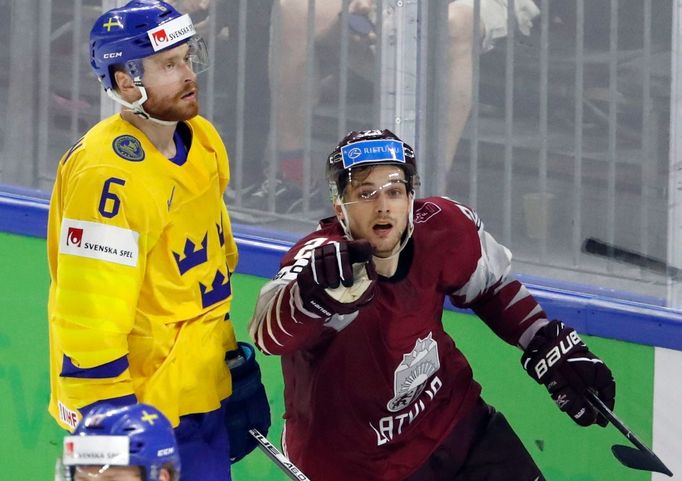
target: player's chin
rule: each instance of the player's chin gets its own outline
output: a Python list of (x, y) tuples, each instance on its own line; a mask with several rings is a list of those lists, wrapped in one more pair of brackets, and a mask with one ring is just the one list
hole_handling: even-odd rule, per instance
[(190, 120), (199, 114), (199, 106), (198, 102), (194, 104), (186, 105), (181, 107), (175, 106), (175, 108), (162, 111), (156, 111), (149, 109), (146, 111), (153, 117), (160, 120), (174, 122), (180, 122)]
[(400, 239), (394, 236), (389, 237), (377, 238), (370, 239), (370, 243), (372, 246), (375, 254), (379, 257), (386, 257), (392, 254)]
[(199, 112), (199, 106), (198, 102), (193, 105), (190, 105), (184, 108), (177, 112), (176, 118), (173, 120), (180, 121), (186, 121), (191, 119), (197, 116)]
[(185, 118), (181, 119), (184, 121), (189, 120), (195, 117), (199, 114), (199, 109), (197, 108), (195, 109), (194, 109), (185, 116)]
[(195, 99), (186, 101), (187, 104), (182, 108), (185, 117), (187, 117), (182, 120), (188, 120), (198, 115), (200, 109), (200, 105), (198, 99), (194, 98)]

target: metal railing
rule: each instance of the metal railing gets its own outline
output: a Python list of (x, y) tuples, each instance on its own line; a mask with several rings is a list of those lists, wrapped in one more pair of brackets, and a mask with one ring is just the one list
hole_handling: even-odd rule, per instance
[[(594, 237), (674, 263), (680, 263), (679, 162), (671, 130), (676, 132), (679, 77), (670, 52), (679, 52), (678, 0), (535, 0), (540, 12), (526, 36), (518, 28), (516, 11), (530, 0), (459, 0), (455, 1), (375, 0), (371, 11), (359, 16), (348, 10), (352, 0), (300, 0), (283, 13), (277, 0), (211, 0), (206, 10), (191, 13), (208, 41), (214, 68), (202, 76), (202, 113), (214, 122), (225, 139), (231, 158), (232, 181), (227, 197), (234, 220), (295, 232), (309, 231), (321, 216), (331, 215), (323, 173), (324, 159), (348, 129), (390, 128), (416, 147), (423, 184), (419, 195), (448, 195), (476, 208), (490, 231), (516, 254), (518, 271), (641, 293), (654, 303), (672, 302), (675, 283), (656, 273), (585, 255), (580, 248), (585, 237)], [(0, 73), (0, 103), (6, 121), (0, 131), (0, 182), (50, 191), (60, 155), (103, 115), (114, 111), (88, 68), (87, 37), (93, 20), (106, 8), (125, 3), (117, 0), (3, 0), (7, 7), (0, 39), (8, 46)], [(471, 38), (469, 66), (456, 50), (460, 37)], [(453, 78), (466, 70), (470, 85), (462, 90)], [(473, 19), (467, 32), (456, 29), (466, 18), (466, 4)], [(486, 34), (503, 31), (489, 51)], [(461, 110), (467, 125), (459, 132), (455, 113)], [(491, 7), (506, 20), (490, 23)]]

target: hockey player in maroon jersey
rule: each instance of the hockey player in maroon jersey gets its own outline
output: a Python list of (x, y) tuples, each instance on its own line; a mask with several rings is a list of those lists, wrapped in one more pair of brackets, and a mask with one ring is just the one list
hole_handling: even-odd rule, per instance
[(551, 321), (522, 284), (510, 276), (511, 252), (494, 240), (471, 209), (443, 197), (414, 198), (418, 178), (413, 149), (389, 131), (372, 130), (349, 133), (328, 158), (327, 170), (336, 216), (322, 220), (318, 229), (299, 241), (284, 257), (278, 275), (262, 289), (249, 332), (262, 352), (281, 356), (285, 386), (285, 423), (283, 447), (290, 459), (314, 481), (414, 481), (541, 480), (545, 479), (503, 415), (484, 402), (468, 362), (445, 331), (441, 319), (446, 295), (458, 307), (471, 308), (501, 339), (522, 349), (522, 365), (536, 381), (545, 385), (560, 408), (580, 425), (607, 424), (586, 401), (584, 391), (592, 388), (609, 407), (615, 406), (615, 384), (609, 368), (590, 352), (574, 330), (557, 321)]

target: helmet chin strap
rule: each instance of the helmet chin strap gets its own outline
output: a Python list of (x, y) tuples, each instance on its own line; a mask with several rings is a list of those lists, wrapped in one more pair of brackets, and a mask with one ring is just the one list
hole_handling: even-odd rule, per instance
[(354, 240), (351, 232), (349, 226), (347, 219), (349, 219), (349, 215), (346, 206), (341, 200), (339, 196), (336, 196), (335, 204), (339, 206), (343, 214), (343, 217), (338, 219), (343, 229), (346, 236), (349, 240)]
[(136, 77), (134, 81), (141, 94), (141, 98), (131, 103), (123, 99), (120, 94), (112, 89), (107, 89), (106, 91), (109, 97), (116, 102), (133, 111), (133, 113), (143, 118), (162, 125), (172, 126), (178, 123), (175, 121), (169, 121), (158, 119), (153, 117), (144, 110), (142, 104), (147, 101), (148, 97), (145, 86), (143, 86), (140, 78)]

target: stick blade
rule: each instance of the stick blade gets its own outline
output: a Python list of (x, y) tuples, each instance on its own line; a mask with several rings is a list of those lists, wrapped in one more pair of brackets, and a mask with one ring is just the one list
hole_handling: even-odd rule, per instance
[(682, 269), (669, 265), (664, 261), (660, 259), (646, 255), (642, 253), (616, 246), (593, 237), (589, 237), (584, 240), (581, 247), (582, 252), (610, 259), (649, 270), (653, 272), (671, 277), (674, 280), (682, 279)]
[(585, 239), (581, 247), (582, 252), (603, 256), (608, 256), (608, 248), (605, 243), (595, 238), (591, 237)]
[(673, 474), (665, 465), (653, 452), (645, 452), (635, 448), (621, 445), (613, 445), (611, 449), (615, 457), (625, 466), (634, 469), (646, 471), (663, 473), (672, 478)]

